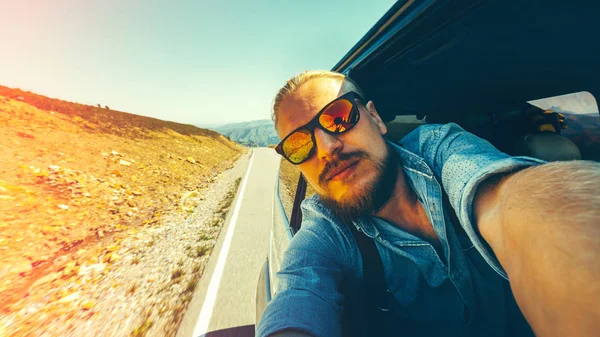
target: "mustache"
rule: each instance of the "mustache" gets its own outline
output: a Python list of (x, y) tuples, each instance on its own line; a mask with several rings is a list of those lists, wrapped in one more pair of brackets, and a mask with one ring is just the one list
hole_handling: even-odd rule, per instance
[(365, 152), (361, 151), (353, 151), (355, 152), (343, 153), (339, 154), (336, 159), (327, 162), (324, 168), (320, 174), (319, 173), (318, 181), (320, 185), (324, 185), (328, 179), (332, 172), (340, 168), (348, 165), (349, 163), (358, 159), (370, 159), (369, 155)]

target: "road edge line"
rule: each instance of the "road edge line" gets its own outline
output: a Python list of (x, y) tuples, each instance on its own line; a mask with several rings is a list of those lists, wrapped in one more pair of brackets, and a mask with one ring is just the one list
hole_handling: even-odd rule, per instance
[(194, 330), (193, 337), (196, 337), (204, 335), (208, 332), (209, 324), (212, 317), (214, 306), (225, 264), (227, 258), (236, 224), (239, 211), (245, 190), (246, 185), (253, 161), (256, 152), (253, 149), (252, 154), (236, 203), (225, 238), (220, 251), (216, 266), (215, 266), (201, 310)]

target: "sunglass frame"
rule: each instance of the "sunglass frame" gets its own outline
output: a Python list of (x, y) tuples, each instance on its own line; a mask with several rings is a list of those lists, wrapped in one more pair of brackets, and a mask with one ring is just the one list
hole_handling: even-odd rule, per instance
[[(351, 91), (333, 100), (320, 110), (314, 118), (306, 124), (297, 128), (287, 135), (275, 148), (276, 152), (282, 156), (287, 160), (294, 165), (302, 164), (313, 156), (316, 148), (316, 142), (314, 134), (315, 127), (317, 127), (326, 132), (333, 135), (342, 134), (352, 129), (360, 120), (360, 111), (355, 101), (357, 99), (364, 104), (364, 100), (358, 93)], [(357, 118), (355, 123), (341, 132), (328, 131), (319, 121), (321, 115), (333, 104), (341, 100), (345, 100), (350, 102), (353, 110), (355, 109), (357, 113)], [(291, 160), (283, 151), (283, 145), (290, 136), (302, 129), (307, 129), (311, 135), (312, 147), (305, 159), (297, 163)]]

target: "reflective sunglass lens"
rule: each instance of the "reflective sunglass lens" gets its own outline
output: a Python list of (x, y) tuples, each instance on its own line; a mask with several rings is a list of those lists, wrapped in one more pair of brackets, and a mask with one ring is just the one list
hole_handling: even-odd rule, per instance
[(358, 111), (353, 108), (353, 104), (344, 98), (333, 103), (323, 111), (319, 119), (319, 123), (326, 129), (331, 132), (338, 133), (345, 132), (355, 124), (358, 120)]
[(282, 145), (283, 151), (288, 158), (294, 163), (299, 163), (306, 159), (310, 155), (313, 145), (311, 134), (309, 131), (310, 130), (302, 129), (295, 132), (288, 137)]

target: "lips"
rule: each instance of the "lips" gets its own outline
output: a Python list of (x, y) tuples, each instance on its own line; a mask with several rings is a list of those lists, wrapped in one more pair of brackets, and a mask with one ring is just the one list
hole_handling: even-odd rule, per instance
[(338, 178), (343, 178), (343, 177), (347, 171), (348, 173), (358, 162), (358, 160), (350, 162), (346, 163), (345, 163), (333, 170), (332, 171), (330, 175), (329, 173), (327, 180), (332, 180)]

